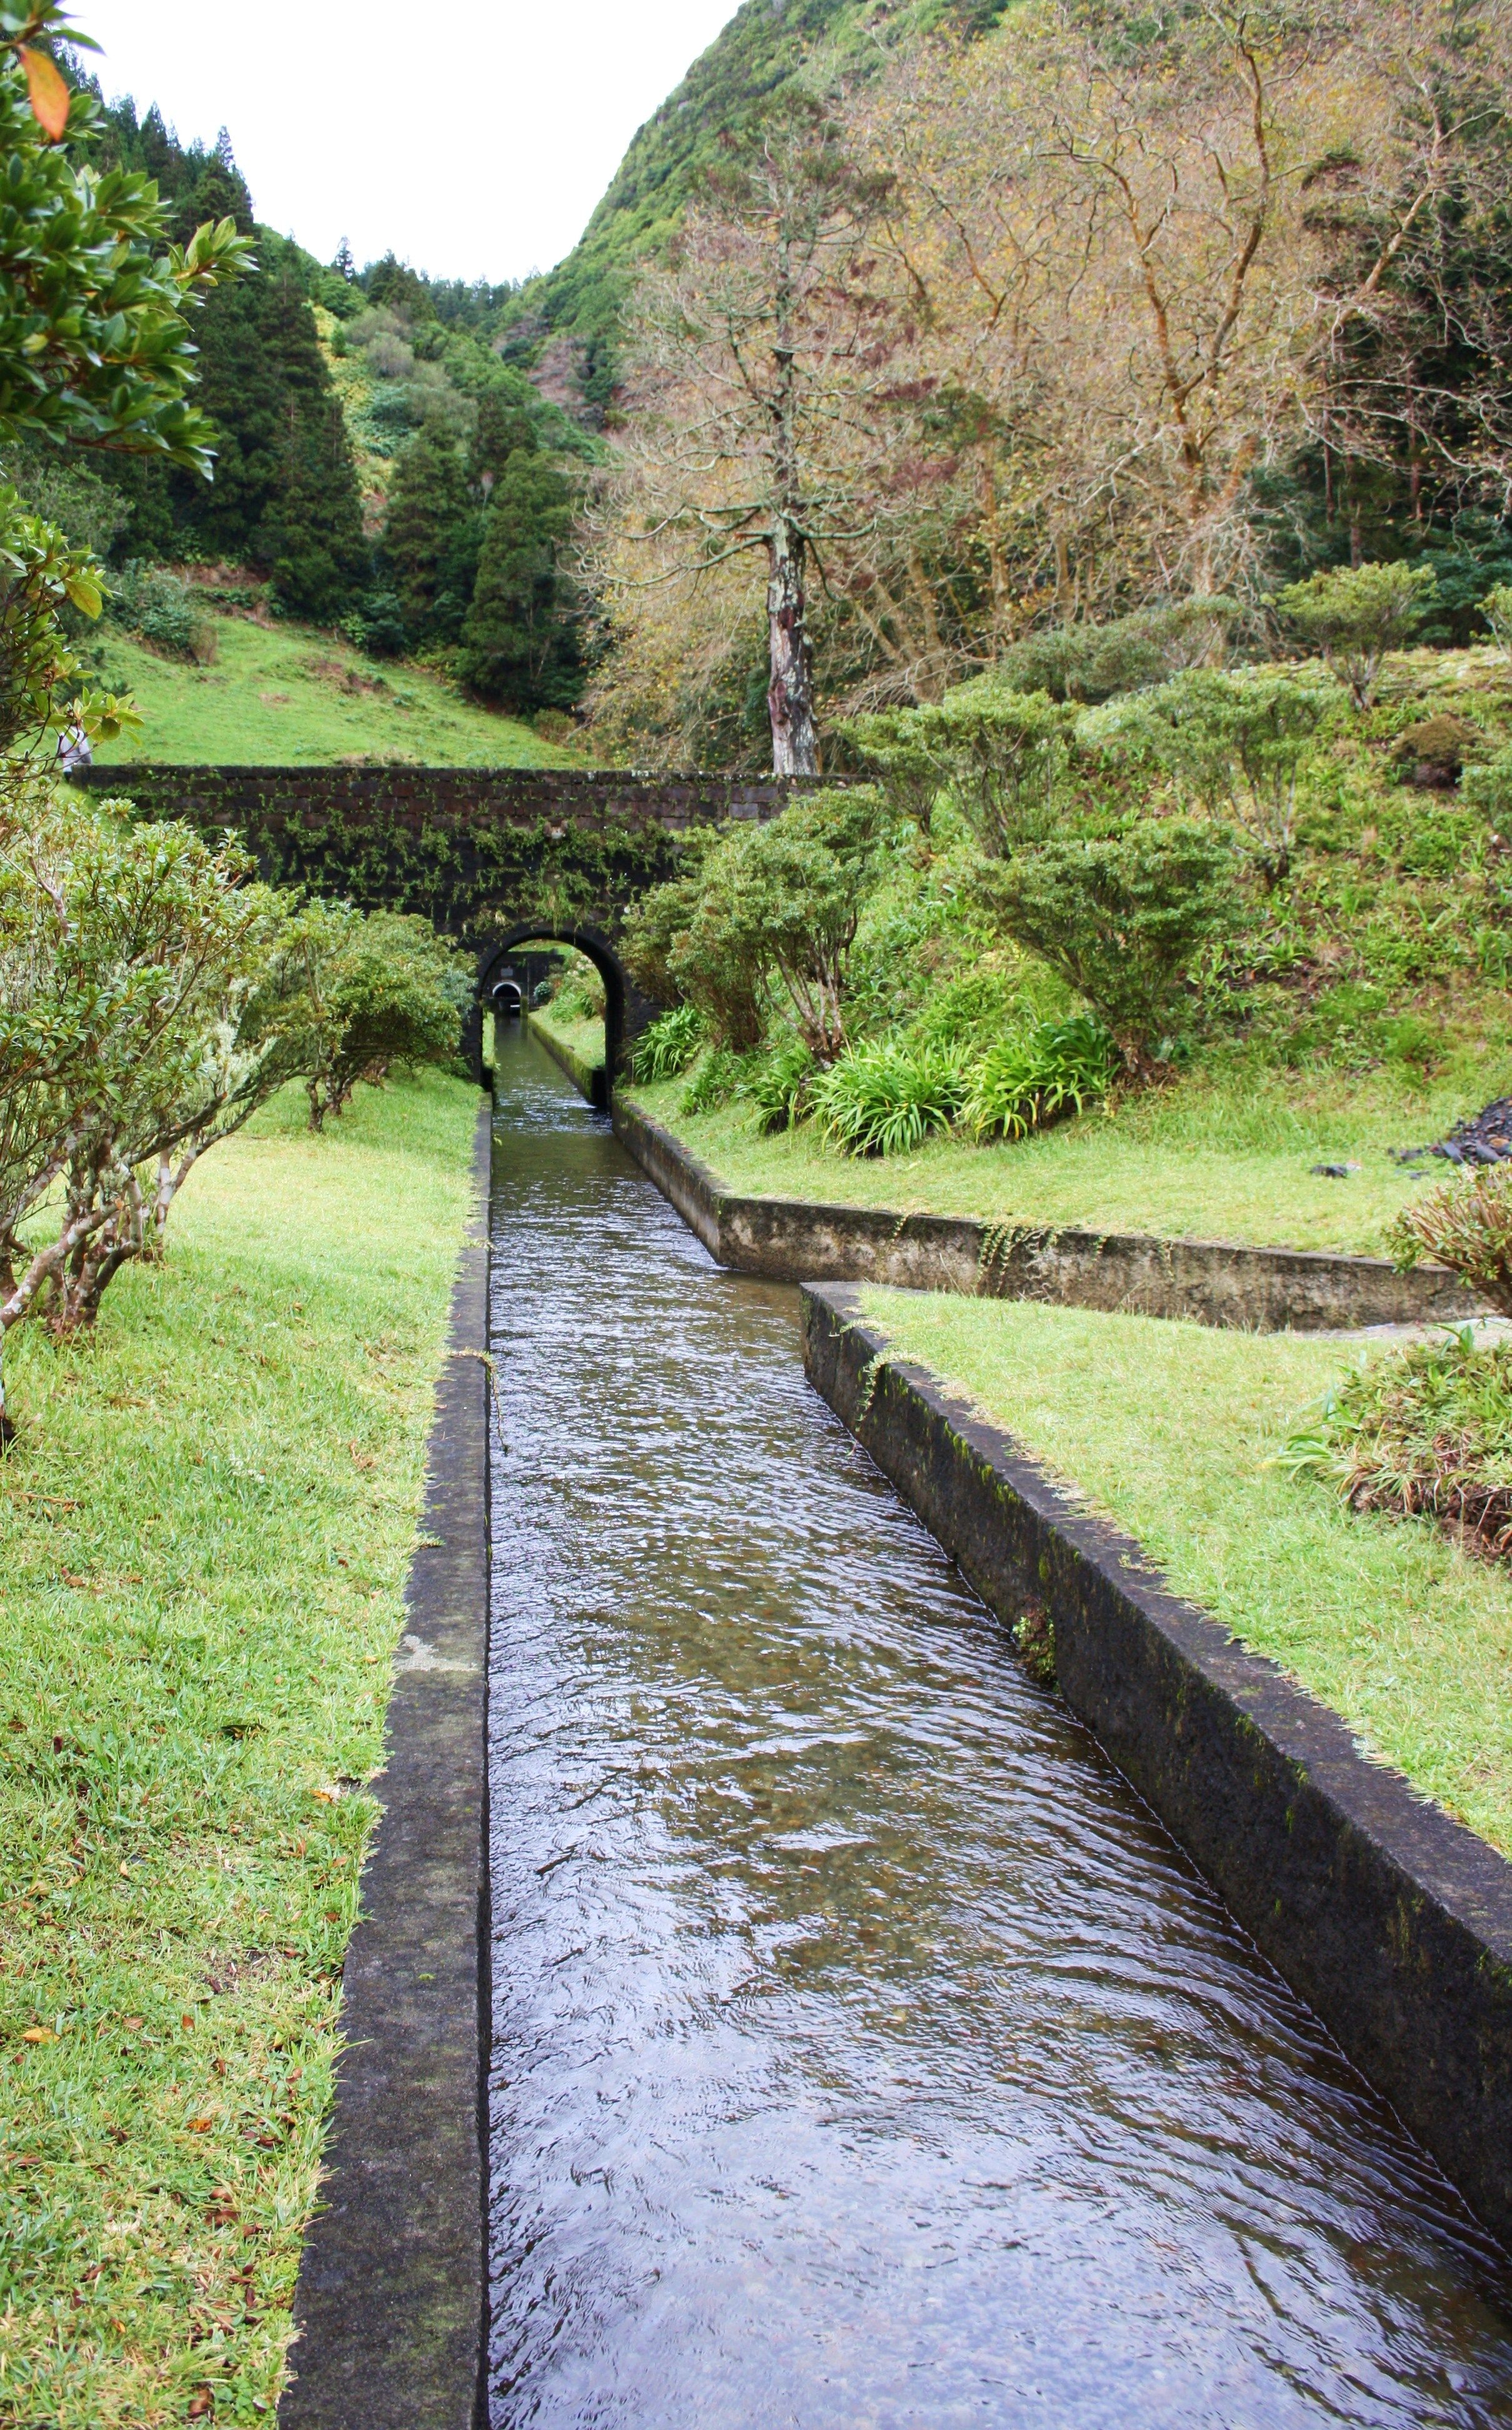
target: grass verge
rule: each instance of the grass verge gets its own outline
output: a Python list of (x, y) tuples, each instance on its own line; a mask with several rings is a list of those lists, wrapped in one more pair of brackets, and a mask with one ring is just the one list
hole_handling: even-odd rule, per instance
[(530, 1011), (529, 1022), (544, 1036), (567, 1052), (588, 1072), (603, 1068), (606, 1054), (605, 1022), (601, 1016), (562, 1018), (549, 1006)]
[[(1016, 1141), (977, 1147), (960, 1139), (937, 1136), (913, 1154), (879, 1158), (848, 1157), (827, 1146), (812, 1125), (762, 1138), (741, 1101), (706, 1115), (683, 1112), (686, 1078), (633, 1090), (633, 1102), (679, 1139), (731, 1191), (1033, 1225), (1070, 1226), (1382, 1255), (1394, 1213), (1426, 1184), (1402, 1173), (1386, 1150), (1425, 1142), (1512, 1083), (1512, 1067), (1478, 1053), (1423, 1088), (1389, 1072), (1313, 1080), (1265, 1071), (1237, 1076), (1199, 1074)], [(1315, 1163), (1357, 1163), (1361, 1169), (1339, 1180), (1311, 1173)], [(1436, 1178), (1449, 1169), (1429, 1160)]]
[(1325, 1483), (1286, 1475), (1267, 1463), (1304, 1408), (1370, 1350), (1314, 1338), (1253, 1336), (1132, 1317), (869, 1289), (864, 1310), (900, 1354), (931, 1367), (1089, 1506), (1140, 1540), (1173, 1585), (1256, 1651), (1268, 1655), (1344, 1718), (1365, 1751), (1395, 1766), (1419, 1789), (1512, 1857), (1512, 1578), (1445, 1540), (1431, 1521), (1351, 1513)]
[(336, 2050), (340, 1975), (374, 1804), (360, 1787), (376, 1766), (455, 1263), (468, 1208), (476, 1092), (436, 1075), (362, 1092), (340, 1124), (312, 1139), (293, 1090), (196, 1172), (177, 1210), (167, 1266), (121, 1275), (89, 1348), (59, 1352), (32, 1328), (12, 1342), (10, 1380), (24, 1440), (0, 1468), (0, 2422), (48, 2430), (269, 2420), (280, 2386), (300, 2239), (311, 2205)]
[(330, 764), (361, 759), (424, 765), (548, 767), (578, 765), (577, 756), (544, 741), (524, 724), (464, 700), (433, 674), (411, 665), (376, 667), (336, 636), (291, 624), (262, 625), (242, 617), (211, 616), (217, 647), (214, 662), (205, 667), (164, 658), (116, 628), (108, 627), (91, 662), (108, 689), (133, 692), (146, 721), (142, 734), (99, 748), (95, 757), (106, 766), (141, 760), (184, 764)]

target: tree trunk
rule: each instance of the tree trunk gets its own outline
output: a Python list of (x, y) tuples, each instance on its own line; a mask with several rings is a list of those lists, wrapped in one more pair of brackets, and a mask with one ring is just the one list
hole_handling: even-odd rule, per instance
[(770, 542), (768, 601), (770, 654), (769, 710), (773, 741), (773, 769), (776, 775), (819, 774), (818, 734), (814, 719), (804, 572), (804, 541), (784, 517), (777, 517)]

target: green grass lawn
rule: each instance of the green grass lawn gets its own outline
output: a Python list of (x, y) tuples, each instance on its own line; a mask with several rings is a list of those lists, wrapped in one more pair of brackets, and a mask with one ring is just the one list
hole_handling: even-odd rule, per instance
[(462, 699), (424, 669), (367, 661), (342, 640), (291, 624), (263, 625), (241, 617), (211, 617), (217, 646), (215, 662), (204, 668), (160, 657), (116, 627), (106, 626), (98, 646), (98, 679), (112, 691), (133, 692), (146, 721), (142, 734), (100, 748), (95, 757), (106, 766), (139, 760), (195, 764), (330, 764), (361, 758), (426, 765), (549, 767), (577, 765), (576, 755), (538, 737), (528, 725)]
[(367, 1090), (323, 1138), (308, 1136), (297, 1089), (197, 1169), (175, 1213), (166, 1267), (127, 1270), (110, 1289), (93, 1343), (58, 1351), (34, 1326), (12, 1338), (9, 1384), (24, 1439), (0, 1468), (0, 2189), (7, 2217), (0, 2270), (0, 2420), (37, 2430), (174, 2424), (209, 2401), (216, 2422), (271, 2421), (281, 2377), (301, 2233), (311, 2205), (338, 2040), (339, 1979), (374, 1803), (360, 1787), (376, 1766), (452, 1277), (470, 1201), (475, 1091), (433, 1075)]
[(573, 1055), (590, 1070), (602, 1068), (606, 1059), (606, 1032), (603, 1017), (560, 1017), (549, 1006), (531, 1010), (529, 1017), (532, 1024)]
[(1341, 1713), (1364, 1749), (1398, 1768), (1421, 1789), (1512, 1857), (1512, 1579), (1505, 1569), (1468, 1556), (1426, 1522), (1353, 1515), (1322, 1483), (1290, 1479), (1266, 1463), (1298, 1414), (1367, 1350), (1335, 1340), (1240, 1334), (1132, 1317), (868, 1289), (865, 1312), (901, 1354), (926, 1364), (1021, 1442), (1047, 1470), (1146, 1546), (1173, 1586)]
[[(1453, 1120), (1512, 1086), (1506, 1059), (1467, 1050), (1460, 1061), (1424, 1087), (1388, 1071), (1319, 1078), (1264, 1070), (1238, 1079), (1194, 1076), (1020, 1140), (978, 1147), (956, 1138), (936, 1137), (912, 1156), (857, 1159), (827, 1146), (813, 1125), (762, 1139), (744, 1103), (702, 1116), (682, 1113), (685, 1079), (633, 1090), (633, 1102), (670, 1130), (733, 1192), (982, 1218), (989, 1221), (1381, 1253), (1394, 1211), (1425, 1184), (1404, 1175), (1386, 1150), (1432, 1140)], [(1360, 1163), (1345, 1180), (1313, 1176), (1308, 1168), (1320, 1162)], [(1450, 1168), (1429, 1159), (1429, 1173), (1441, 1180)]]

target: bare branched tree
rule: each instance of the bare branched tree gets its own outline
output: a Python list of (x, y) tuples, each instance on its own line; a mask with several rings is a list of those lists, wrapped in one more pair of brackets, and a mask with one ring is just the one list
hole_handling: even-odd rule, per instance
[(832, 118), (807, 106), (767, 126), (755, 147), (729, 160), (686, 225), (668, 267), (648, 275), (639, 295), (621, 412), (623, 444), (599, 529), (630, 534), (649, 564), (637, 579), (696, 585), (753, 552), (765, 561), (770, 675), (768, 696), (774, 769), (779, 774), (817, 774), (820, 756), (813, 685), (810, 583), (832, 549), (854, 543), (874, 515), (866, 474), (875, 451), (873, 403), (889, 358), (889, 304), (876, 289), (865, 241), (888, 182), (858, 167)]

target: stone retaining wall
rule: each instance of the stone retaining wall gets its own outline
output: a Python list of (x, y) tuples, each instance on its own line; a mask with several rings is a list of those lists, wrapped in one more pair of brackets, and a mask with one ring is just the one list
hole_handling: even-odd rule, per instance
[(369, 825), (380, 821), (416, 830), (434, 823), (459, 828), (566, 822), (601, 830), (612, 825), (656, 825), (676, 833), (715, 819), (771, 817), (793, 790), (789, 780), (708, 774), (679, 777), (578, 769), (442, 768), (365, 765), (293, 767), (139, 763), (91, 768), (75, 778), (98, 792), (126, 794), (156, 817), (185, 817), (194, 824), (225, 826)]
[(1005, 1623), (1049, 1620), (1059, 1689), (1290, 1984), (1308, 2002), (1499, 2238), (1512, 2244), (1512, 1865), (1385, 1768), (1362, 1758), (1342, 1721), (1199, 1610), (1172, 1594), (1137, 1543), (1072, 1506), (1000, 1430), (980, 1421), (922, 1368), (896, 1359), (858, 1317), (856, 1291), (814, 1285), (802, 1291), (805, 1366), (811, 1379)]
[(532, 1015), (527, 1014), (523, 1017), (530, 1033), (588, 1102), (601, 1112), (608, 1111), (608, 1087), (605, 1064), (590, 1064)]
[(283, 2430), (476, 2430), (482, 2417), (487, 2306), (485, 2084), (490, 2032), (487, 1712), (489, 1524), (488, 1224), (492, 1106), (480, 1108), (474, 1150), (475, 1211), (454, 1289), (449, 1343), (427, 1454), (426, 1494), (388, 1717), (385, 1769), (372, 1785), (382, 1808), (361, 1882), (362, 1911), (346, 1954), (341, 2022), (343, 2040), (320, 2208), (307, 2232), (297, 2284), (291, 2381), (277, 2413)]
[(618, 1137), (719, 1261), (735, 1270), (777, 1280), (850, 1280), (1007, 1299), (1022, 1299), (1260, 1331), (1335, 1329), (1465, 1320), (1477, 1305), (1449, 1271), (1430, 1266), (1403, 1276), (1385, 1258), (1088, 1230), (1077, 1226), (1009, 1229), (984, 1221), (730, 1194), (666, 1131), (617, 1096), (613, 1113)]

